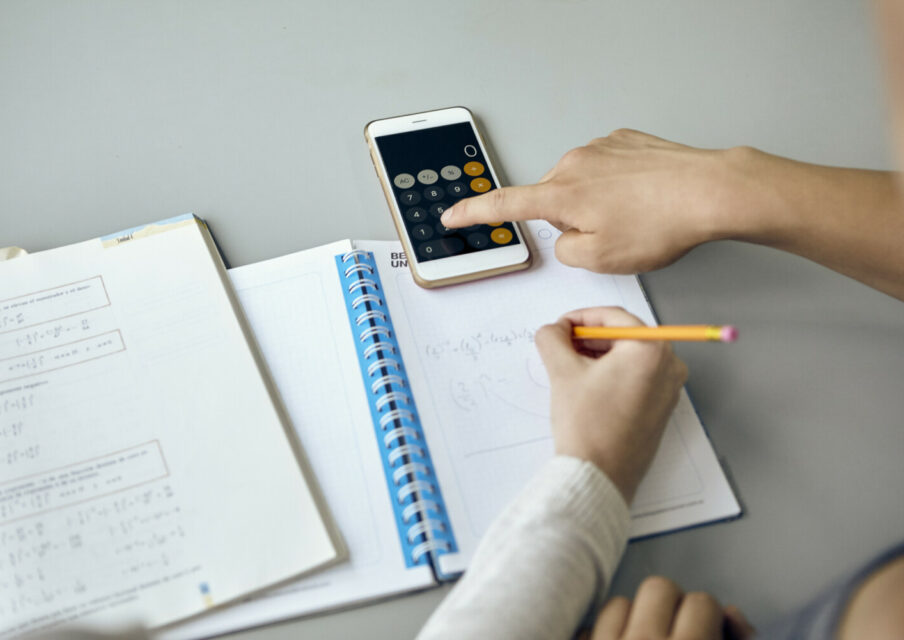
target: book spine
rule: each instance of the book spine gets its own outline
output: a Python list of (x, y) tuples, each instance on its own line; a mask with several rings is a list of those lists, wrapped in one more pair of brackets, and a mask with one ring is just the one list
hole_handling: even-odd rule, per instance
[(372, 253), (356, 250), (335, 257), (343, 290), (347, 312), (377, 440), (406, 566), (435, 565), (433, 557), (457, 550), (451, 526), (425, 438), (385, 298), (377, 267)]

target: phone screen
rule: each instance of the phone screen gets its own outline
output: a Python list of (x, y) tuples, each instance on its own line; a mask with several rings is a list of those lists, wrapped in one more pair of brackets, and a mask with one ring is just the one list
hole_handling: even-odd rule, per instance
[(511, 222), (492, 225), (477, 225), (460, 229), (448, 229), (439, 221), (443, 211), (463, 198), (482, 194), (497, 187), (470, 122), (464, 122), (421, 130), (375, 137), (375, 141), (387, 172), (412, 247), (421, 262), (519, 244), (519, 239)]

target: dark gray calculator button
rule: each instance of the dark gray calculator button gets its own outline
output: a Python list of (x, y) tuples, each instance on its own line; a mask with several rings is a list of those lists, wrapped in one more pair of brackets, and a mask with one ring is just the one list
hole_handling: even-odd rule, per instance
[(450, 228), (447, 227), (440, 222), (437, 222), (435, 226), (436, 231), (439, 235), (446, 236), (451, 235), (458, 232), (458, 229)]
[(432, 227), (426, 224), (419, 224), (414, 226), (410, 231), (412, 237), (418, 240), (426, 240), (432, 237), (434, 233), (434, 231)]
[(463, 241), (457, 237), (449, 237), (435, 241), (441, 244), (441, 245), (448, 255), (452, 255), (460, 253), (464, 247)]
[(418, 204), (421, 199), (421, 195), (417, 191), (409, 190), (401, 193), (399, 197), (400, 202), (405, 206), (409, 206)]
[(468, 193), (468, 187), (464, 183), (460, 182), (452, 182), (447, 185), (446, 189), (449, 194), (455, 197), (462, 197)]
[(426, 210), (420, 207), (414, 207), (407, 210), (404, 215), (407, 220), (414, 223), (418, 223), (422, 222), (426, 219), (427, 215)]
[(441, 199), (445, 195), (443, 189), (438, 186), (432, 186), (424, 189), (423, 193), (425, 198), (430, 201), (435, 202)]
[(430, 214), (437, 218), (441, 217), (448, 205), (442, 202), (437, 203), (432, 205), (429, 209)]
[(440, 240), (435, 240), (437, 241), (426, 242), (417, 246), (417, 252), (421, 257), (426, 259), (442, 257), (448, 255)]
[(489, 238), (485, 233), (475, 232), (471, 233), (467, 236), (467, 242), (472, 248), (479, 249), (486, 248), (489, 244)]

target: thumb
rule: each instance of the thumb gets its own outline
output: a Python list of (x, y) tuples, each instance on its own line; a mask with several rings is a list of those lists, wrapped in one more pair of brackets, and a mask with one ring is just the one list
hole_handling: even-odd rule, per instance
[(441, 218), (443, 225), (450, 228), (470, 226), (476, 224), (487, 224), (530, 219), (540, 219), (552, 220), (551, 216), (556, 210), (548, 196), (549, 185), (544, 184), (506, 187), (493, 190), (479, 196), (466, 198), (446, 209)]
[(569, 373), (582, 362), (582, 358), (575, 349), (572, 336), (573, 326), (570, 320), (564, 317), (553, 324), (544, 325), (535, 333), (534, 340), (537, 348), (551, 381), (558, 377)]

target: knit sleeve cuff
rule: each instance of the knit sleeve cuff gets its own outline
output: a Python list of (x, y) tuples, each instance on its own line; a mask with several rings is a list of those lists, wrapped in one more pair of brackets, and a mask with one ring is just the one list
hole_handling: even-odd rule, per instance
[(630, 524), (630, 514), (628, 506), (621, 493), (610, 479), (593, 463), (569, 456), (555, 456), (540, 469), (524, 488), (510, 508), (509, 518), (532, 520), (534, 516), (558, 519), (572, 531), (581, 532), (585, 542), (592, 550), (602, 574), (601, 589), (597, 596), (597, 601), (603, 597), (626, 546)]

